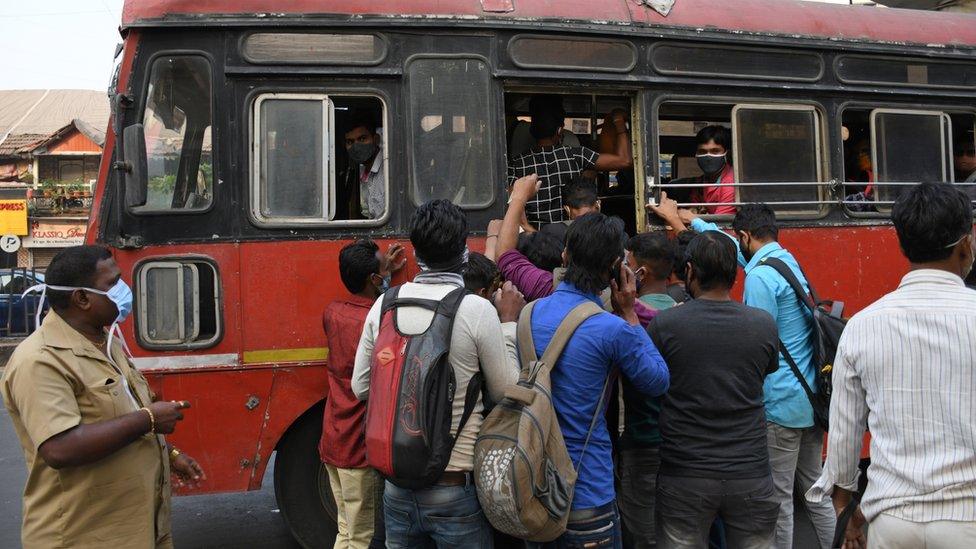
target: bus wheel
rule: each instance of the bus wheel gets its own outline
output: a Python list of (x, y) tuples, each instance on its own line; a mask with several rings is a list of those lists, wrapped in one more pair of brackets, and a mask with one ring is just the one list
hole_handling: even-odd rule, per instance
[(319, 404), (310, 409), (291, 426), (278, 445), (274, 473), (275, 496), (281, 513), (296, 540), (305, 548), (332, 547), (337, 533), (337, 511), (326, 469), (319, 459), (318, 446), (321, 434), (323, 405)]

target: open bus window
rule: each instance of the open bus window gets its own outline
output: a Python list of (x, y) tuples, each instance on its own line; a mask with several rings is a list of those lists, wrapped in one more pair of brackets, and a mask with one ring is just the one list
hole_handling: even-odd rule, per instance
[(411, 141), (412, 159), (412, 198), (417, 205), (433, 199), (448, 199), (463, 207), (478, 208), (490, 205), (494, 201), (495, 170), (490, 102), (490, 71), (486, 62), (473, 58), (419, 58), (410, 62), (407, 69), (409, 94), (408, 129)]
[(143, 119), (145, 131), (148, 175), (147, 183), (146, 203), (135, 211), (181, 211), (206, 210), (213, 200), (213, 170), (211, 92), (211, 70), (209, 62), (201, 56), (163, 56), (153, 62)]
[(778, 213), (797, 215), (818, 215), (822, 210), (823, 155), (820, 112), (813, 107), (804, 105), (706, 104), (671, 102), (661, 105), (659, 112), (659, 165), (661, 189), (684, 206), (710, 215), (733, 215), (739, 203), (766, 202)]
[[(965, 143), (966, 133), (957, 132), (956, 127), (972, 129), (974, 117), (970, 114), (957, 114), (938, 111), (879, 108), (875, 109), (849, 109), (842, 114), (845, 158), (845, 204), (851, 212), (887, 212), (905, 185), (925, 181), (964, 181), (953, 176), (954, 142)], [(968, 136), (972, 147), (972, 132)]]
[[(564, 114), (562, 131), (559, 144), (571, 148), (581, 147), (602, 154), (616, 155), (618, 135), (609, 117), (611, 113), (620, 113), (629, 121), (632, 108), (632, 98), (625, 95), (609, 95), (574, 93), (570, 94), (507, 92), (505, 96), (507, 159), (510, 165), (520, 162), (519, 158), (530, 153), (538, 148), (538, 141), (531, 135), (530, 128), (534, 114), (549, 108), (559, 108)], [(637, 231), (634, 167), (619, 170), (599, 171), (595, 167), (581, 171), (580, 177), (594, 181), (597, 187), (603, 213), (621, 218), (624, 222), (626, 231), (631, 235)], [(562, 185), (574, 176), (563, 176)]]
[(140, 343), (147, 348), (197, 348), (207, 346), (217, 341), (220, 335), (219, 283), (216, 269), (212, 263), (200, 260), (176, 260), (151, 261), (140, 266), (136, 272), (137, 288), (137, 324)]
[(262, 95), (255, 99), (252, 126), (252, 214), (259, 223), (273, 225), (320, 225), (338, 222), (363, 221), (375, 224), (385, 218), (387, 209), (387, 149), (383, 137), (384, 108), (379, 98), (367, 96), (333, 96), (322, 94), (272, 93)]

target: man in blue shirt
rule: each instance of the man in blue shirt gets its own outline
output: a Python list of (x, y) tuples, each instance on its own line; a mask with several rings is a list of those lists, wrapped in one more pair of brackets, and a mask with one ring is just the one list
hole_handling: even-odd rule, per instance
[[(670, 381), (667, 366), (648, 335), (640, 326), (634, 308), (637, 293), (634, 274), (623, 262), (625, 234), (621, 220), (593, 212), (576, 219), (569, 229), (565, 254), (567, 269), (564, 280), (552, 295), (536, 302), (532, 317), (532, 331), (537, 353), (541, 356), (560, 323), (573, 308), (587, 300), (601, 306), (600, 292), (609, 285), (612, 290), (615, 315), (601, 313), (586, 320), (573, 334), (551, 374), (553, 404), (571, 460), (580, 466), (567, 533), (545, 547), (555, 548), (585, 546), (592, 543), (602, 547), (622, 547), (620, 523), (615, 500), (612, 446), (603, 411), (597, 409), (608, 378), (622, 372), (635, 388), (649, 397), (662, 396), (667, 390)], [(595, 414), (597, 420), (587, 445), (586, 440)], [(611, 280), (612, 273), (619, 273), (620, 284)]]
[[(812, 317), (785, 279), (771, 267), (761, 264), (766, 257), (778, 258), (787, 264), (807, 291), (808, 284), (795, 257), (777, 242), (778, 230), (774, 212), (766, 204), (747, 204), (739, 208), (732, 223), (733, 238), (739, 250), (738, 260), (745, 273), (744, 304), (768, 311), (776, 322), (780, 337), (811, 387), (816, 387), (813, 359), (813, 332)], [(773, 548), (791, 549), (793, 537), (793, 499), (794, 487), (803, 494), (815, 483), (822, 471), (823, 431), (814, 425), (812, 407), (801, 385), (780, 353), (778, 370), (766, 377), (764, 385), (764, 402), (768, 427), (767, 440), (774, 484), (780, 500), (780, 512)], [(721, 231), (716, 224), (705, 221), (689, 211), (677, 209), (677, 203), (663, 195), (660, 205), (652, 209), (676, 230), (688, 224), (696, 231)], [(807, 509), (815, 528), (821, 547), (830, 548), (837, 517), (827, 501), (820, 504), (807, 503)]]

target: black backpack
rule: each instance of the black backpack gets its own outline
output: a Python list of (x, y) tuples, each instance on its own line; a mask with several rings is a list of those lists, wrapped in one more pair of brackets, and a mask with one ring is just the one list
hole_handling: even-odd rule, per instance
[(842, 316), (844, 303), (839, 301), (821, 300), (807, 277), (810, 294), (808, 295), (799, 281), (787, 264), (778, 258), (766, 257), (759, 263), (772, 267), (788, 282), (798, 298), (811, 312), (813, 316), (814, 363), (816, 376), (816, 392), (810, 387), (795, 361), (780, 339), (780, 350), (804, 390), (813, 408), (815, 424), (827, 431), (829, 424), (829, 408), (832, 389), (832, 370), (840, 338), (847, 321)]

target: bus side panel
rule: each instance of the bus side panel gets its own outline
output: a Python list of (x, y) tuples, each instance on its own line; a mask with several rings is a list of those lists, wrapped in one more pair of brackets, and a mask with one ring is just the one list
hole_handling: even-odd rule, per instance
[(265, 421), (274, 402), (271, 397), (275, 371), (270, 368), (249, 368), (205, 371), (148, 372), (150, 382), (159, 399), (187, 400), (192, 406), (184, 412), (185, 419), (177, 425), (176, 431), (167, 437), (168, 442), (195, 458), (207, 473), (207, 479), (199, 489), (174, 490), (181, 494), (241, 491), (249, 489), (256, 467), (263, 469), (264, 460), (259, 459), (258, 444)]
[(292, 424), (306, 411), (328, 395), (328, 374), (325, 364), (307, 365), (299, 365), (276, 368), (269, 403), (257, 448), (257, 459), (249, 486), (252, 491), (260, 488), (270, 456), (279, 441)]
[(845, 303), (844, 316), (850, 316), (866, 307), (887, 293), (894, 290), (908, 270), (908, 262), (900, 252), (896, 233), (892, 226), (869, 226), (865, 227), (829, 227), (781, 229), (779, 241), (784, 247), (793, 253), (822, 299), (834, 299)]
[[(351, 241), (345, 240), (323, 241), (284, 241), (241, 244), (241, 264), (245, 267), (241, 272), (242, 308), (243, 325), (242, 338), (245, 363), (272, 363), (325, 360), (327, 343), (322, 324), (322, 315), (327, 304), (336, 299), (350, 295), (340, 280), (338, 261), (339, 251)], [(394, 285), (407, 280), (399, 273), (394, 279)], [(390, 241), (378, 241), (381, 249), (385, 251)], [(407, 257), (412, 257), (412, 253), (408, 250)]]

